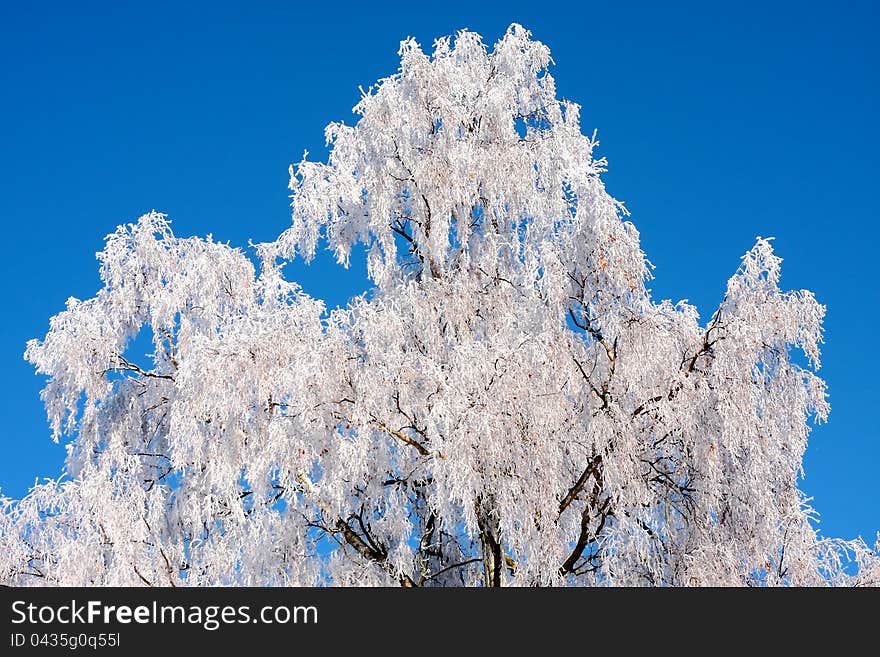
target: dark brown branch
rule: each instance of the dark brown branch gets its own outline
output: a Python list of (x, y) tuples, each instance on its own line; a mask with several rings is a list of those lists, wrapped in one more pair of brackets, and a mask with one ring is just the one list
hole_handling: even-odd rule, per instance
[(585, 312), (583, 314), (584, 322), (579, 321), (572, 308), (569, 308), (569, 315), (575, 325), (583, 330), (588, 332), (604, 349), (609, 359), (612, 369), (616, 361), (616, 345), (610, 345), (601, 331), (594, 326)]
[(392, 231), (404, 238), (408, 242), (409, 242), (416, 251), (418, 251), (415, 241), (405, 229), (403, 225), (398, 220), (394, 220), (396, 221), (389, 225)]
[(17, 575), (21, 575), (40, 578), (45, 578), (45, 575), (43, 573), (39, 572), (17, 571), (16, 573)]
[(171, 587), (176, 587), (173, 577), (173, 570), (171, 566), (170, 562), (164, 550), (160, 546), (159, 550), (165, 564), (165, 570)]
[(499, 529), (497, 521), (491, 520), (488, 514), (478, 500), (476, 507), (476, 512), (480, 536), (484, 577), (484, 583), (486, 587), (500, 587), (503, 565), (503, 561), (501, 545), (498, 539)]
[(598, 511), (599, 523), (595, 531), (591, 531), (590, 526), (591, 526), (593, 517), (591, 511), (593, 507), (589, 505), (584, 509), (581, 520), (581, 527), (578, 539), (574, 548), (569, 556), (559, 569), (559, 574), (564, 576), (570, 573), (574, 572), (577, 563), (581, 558), (586, 547), (600, 535), (610, 514), (608, 510), (610, 503), (610, 498), (606, 498)]
[[(143, 370), (140, 366), (130, 362), (121, 355), (115, 353), (116, 363), (112, 369), (120, 371), (132, 371), (144, 377), (175, 381), (174, 377), (170, 375), (160, 374)], [(102, 373), (105, 373), (110, 370), (106, 370)]]
[(373, 424), (376, 428), (401, 441), (413, 447), (423, 456), (430, 456), (431, 452), (421, 443), (401, 432), (390, 428), (382, 422), (375, 421)]
[(387, 556), (384, 552), (372, 546), (351, 528), (342, 518), (337, 520), (336, 527), (348, 544), (356, 550), (363, 557), (373, 561), (384, 561)]
[[(387, 551), (378, 546), (373, 547), (375, 544), (372, 539), (368, 541), (363, 538), (348, 525), (341, 517), (336, 524), (336, 530), (341, 533), (346, 542), (359, 553), (363, 557), (380, 565), (390, 574), (394, 574), (388, 566), (387, 561)], [(408, 588), (417, 586), (409, 575), (403, 574), (396, 575), (401, 586)]]
[(605, 399), (602, 392), (596, 388), (580, 361), (573, 357), (573, 359), (584, 379), (588, 384), (593, 392), (598, 398), (603, 400), (603, 404), (605, 401)]
[(132, 564), (134, 571), (137, 575), (148, 587), (152, 587), (154, 586), (152, 582), (151, 582), (142, 575), (134, 564)]
[(465, 561), (453, 564), (443, 568), (440, 570), (430, 575), (425, 577), (423, 581), (428, 581), (437, 577), (451, 570), (465, 566), (473, 563), (482, 562), (482, 558), (473, 558)]
[(602, 455), (595, 455), (590, 461), (576, 482), (569, 490), (561, 502), (559, 508), (559, 514), (561, 515), (581, 492), (591, 476), (596, 475), (598, 481), (601, 477), (599, 472), (602, 462)]
[[(409, 575), (397, 573), (387, 562), (387, 550), (377, 541), (368, 536), (369, 541), (360, 536), (343, 518), (336, 516), (336, 521), (333, 527), (328, 527), (321, 523), (309, 523), (326, 532), (335, 538), (335, 534), (341, 534), (346, 543), (353, 548), (361, 556), (379, 566), (389, 574), (397, 578), (402, 587), (413, 587), (418, 586)], [(321, 498), (305, 472), (300, 472), (297, 477), (305, 492), (314, 498), (322, 512), (334, 517), (335, 513), (327, 502)], [(367, 536), (366, 528), (361, 520), (361, 526)]]

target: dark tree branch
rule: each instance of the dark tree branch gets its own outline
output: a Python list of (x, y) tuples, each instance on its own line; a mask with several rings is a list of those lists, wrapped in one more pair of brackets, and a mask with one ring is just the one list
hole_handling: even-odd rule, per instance
[(601, 474), (599, 470), (602, 464), (602, 455), (597, 455), (591, 459), (578, 479), (566, 494), (560, 503), (559, 510), (559, 514), (562, 514), (580, 493), (591, 476), (596, 475), (597, 481), (601, 479)]
[(484, 577), (484, 583), (486, 587), (500, 587), (503, 565), (502, 549), (498, 538), (499, 532), (498, 522), (490, 517), (490, 513), (478, 499), (476, 506), (476, 512), (480, 536)]
[(582, 513), (580, 534), (574, 548), (566, 560), (559, 569), (559, 575), (564, 576), (575, 571), (576, 565), (581, 558), (586, 547), (600, 535), (606, 523), (608, 516), (611, 515), (609, 509), (611, 497), (605, 499), (597, 513), (599, 517), (599, 523), (595, 531), (590, 530), (593, 518), (591, 505), (587, 505)]

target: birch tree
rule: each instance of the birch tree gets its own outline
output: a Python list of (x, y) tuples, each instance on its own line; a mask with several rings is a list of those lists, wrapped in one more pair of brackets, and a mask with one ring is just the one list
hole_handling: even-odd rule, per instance
[[(558, 98), (548, 48), (515, 24), (491, 49), (472, 31), (437, 40), (429, 55), (412, 38), (401, 43), (399, 70), (361, 95), (355, 125), (329, 124), (327, 162), (304, 159), (291, 168), (292, 224), (274, 241), (243, 251), (209, 239), (176, 237), (166, 216), (153, 211), (109, 235), (99, 257), (102, 288), (89, 300), (71, 299), (24, 355), (48, 381), (42, 394), (54, 438), (68, 440), (65, 476), (37, 485), (21, 500), (3, 499), (0, 520), (0, 583), (19, 585), (319, 585), (486, 586), (580, 585), (851, 585), (880, 583), (877, 554), (863, 542), (822, 538), (799, 482), (810, 427), (828, 416), (825, 383), (818, 377), (824, 308), (810, 292), (779, 289), (780, 259), (762, 237), (732, 270), (723, 299), (705, 324), (692, 305), (653, 300), (647, 285), (651, 270), (627, 211), (603, 186), (605, 160), (595, 155), (596, 136), (582, 133), (578, 104)], [(283, 264), (326, 247), (347, 267), (353, 249), (365, 248), (370, 289), (343, 308), (329, 308), (284, 277)], [(130, 346), (138, 335), (152, 339), (152, 355), (137, 359)]]

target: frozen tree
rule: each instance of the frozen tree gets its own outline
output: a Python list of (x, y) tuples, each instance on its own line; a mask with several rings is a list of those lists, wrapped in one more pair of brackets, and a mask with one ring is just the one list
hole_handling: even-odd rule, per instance
[[(30, 341), (25, 356), (48, 381), (42, 394), (55, 438), (70, 435), (65, 477), (35, 486), (21, 501), (4, 499), (0, 522), (0, 583), (58, 585), (752, 585), (878, 584), (877, 556), (864, 542), (823, 539), (798, 483), (810, 425), (828, 415), (824, 382), (817, 376), (824, 309), (810, 292), (779, 290), (780, 261), (767, 239), (759, 239), (732, 276), (718, 310), (702, 325), (694, 306), (653, 301), (646, 286), (651, 270), (625, 208), (605, 191), (595, 137), (582, 135), (577, 104), (557, 99), (548, 49), (515, 24), (490, 51), (472, 31), (436, 41), (429, 56), (411, 38), (400, 45), (400, 69), (361, 96), (354, 127), (334, 122), (325, 131), (331, 149), (327, 163), (304, 160), (291, 168), (292, 225), (273, 242), (256, 245), (251, 255), (208, 239), (176, 237), (164, 215), (153, 212), (111, 234), (99, 256), (103, 288), (89, 301), (70, 299), (42, 341)], [(346, 266), (353, 248), (365, 248), (371, 289), (344, 308), (329, 309), (283, 277), (284, 262), (310, 259), (322, 243)], [(151, 336), (153, 352), (146, 361), (130, 354), (137, 335)]]

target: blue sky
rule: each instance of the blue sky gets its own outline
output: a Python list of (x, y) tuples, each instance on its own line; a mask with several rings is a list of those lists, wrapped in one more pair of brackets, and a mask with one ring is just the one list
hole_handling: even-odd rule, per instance
[[(521, 23), (552, 48), (559, 94), (581, 104), (584, 130), (599, 129), (600, 153), (609, 159), (608, 190), (627, 204), (655, 269), (655, 297), (691, 300), (707, 318), (717, 305), (727, 280), (757, 235), (775, 236), (786, 288), (811, 288), (828, 308), (823, 374), (830, 386), (831, 420), (814, 431), (806, 459), (804, 489), (813, 497), (826, 535), (872, 538), (880, 526), (878, 392), (880, 304), (876, 271), (878, 150), (878, 10), (869, 3), (764, 3), (579, 3), (576, 10), (551, 3), (458, 3), (394, 5), (284, 2), (196, 3), (5, 3), (0, 11), (0, 216), (4, 239), (0, 298), (4, 299), (0, 338), (0, 485), (6, 495), (21, 496), (36, 478), (59, 474), (65, 449), (51, 442), (38, 393), (43, 384), (21, 357), (26, 339), (42, 336), (68, 296), (91, 297), (99, 284), (94, 254), (114, 227), (154, 208), (171, 214), (177, 234), (206, 234), (239, 245), (273, 238), (288, 225), (287, 166), (306, 150), (323, 154), (323, 125), (332, 120), (351, 120), (358, 89), (396, 71), (398, 41), (412, 34), (427, 48), (434, 38), (467, 26), (494, 43), (512, 21)], [(307, 291), (337, 304), (365, 287), (362, 269), (341, 270), (325, 256), (309, 267), (289, 267)]]

